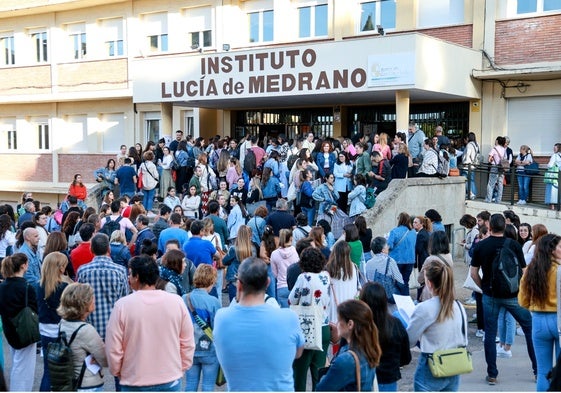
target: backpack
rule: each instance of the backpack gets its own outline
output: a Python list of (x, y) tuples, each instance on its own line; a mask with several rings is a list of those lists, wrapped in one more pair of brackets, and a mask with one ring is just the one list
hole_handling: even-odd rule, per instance
[(287, 161), (287, 166), (289, 170), (290, 171), (299, 157), (298, 156), (297, 154), (293, 154), (291, 155), (290, 155)]
[(72, 334), (69, 341), (67, 341), (65, 332), (60, 330), (59, 324), (59, 333), (56, 341), (49, 343), (45, 354), (50, 375), (50, 385), (51, 391), (75, 391), (80, 387), (85, 371), (85, 362), (83, 362), (82, 368), (78, 380), (74, 376), (74, 366), (71, 345), (80, 329), (86, 325), (86, 322), (77, 328)]
[(469, 142), (474, 144), (476, 153), (475, 154), (473, 161), (472, 159), (472, 164), (475, 165), (480, 165), (483, 161), (483, 157), (481, 153), (478, 145), (474, 142)]
[(252, 149), (248, 149), (245, 156), (243, 168), (246, 173), (251, 177), (256, 169), (257, 168), (256, 157), (256, 156)]
[(493, 297), (502, 298), (507, 298), (516, 297), (519, 289), (519, 284), (522, 274), (522, 270), (519, 264), (518, 258), (511, 245), (512, 240), (507, 238), (506, 238), (503, 246), (497, 249), (492, 263), (491, 272), (491, 292)]
[(364, 201), (364, 204), (368, 210), (374, 206), (376, 200), (375, 193), (375, 189), (371, 187), (367, 187), (369, 188), (366, 188), (366, 197)]
[(187, 147), (187, 167), (194, 168), (196, 163), (196, 161), (193, 149), (189, 144)]
[[(499, 166), (499, 169), (506, 170), (508, 170), (510, 167), (510, 163), (507, 157), (507, 153), (505, 148), (505, 153), (498, 164), (495, 164)], [(498, 154), (498, 150), (495, 148), (494, 148), (497, 152)]]
[(120, 230), (120, 222), (123, 216), (119, 216), (116, 220), (111, 220), (111, 216), (107, 216), (106, 219), (105, 223), (101, 229), (100, 228), (99, 233), (103, 233), (110, 237), (112, 233), (116, 230)]
[(440, 153), (435, 151), (437, 155), (438, 160), (438, 164), (436, 169), (437, 175), (439, 178), (443, 178), (448, 176), (449, 170), (449, 165), (450, 167), (449, 160), (445, 157), (440, 155)]

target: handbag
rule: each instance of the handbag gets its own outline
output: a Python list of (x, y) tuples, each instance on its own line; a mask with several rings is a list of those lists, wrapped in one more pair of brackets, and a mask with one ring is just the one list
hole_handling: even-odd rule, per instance
[(401, 295), (405, 292), (405, 285), (398, 282), (392, 277), (388, 276), (388, 272), (390, 257), (388, 256), (386, 261), (386, 265), (384, 274), (377, 271), (374, 271), (373, 282), (377, 282), (385, 288), (387, 300), (390, 304), (395, 304), (393, 297), (394, 294)]
[(290, 305), (290, 309), (298, 316), (300, 326), (305, 337), (304, 349), (315, 350), (323, 350), (322, 345), (322, 333), (323, 311), (323, 307), (314, 305), (308, 306), (294, 305)]
[(556, 162), (551, 168), (548, 168), (544, 174), (544, 183), (548, 184), (552, 184), (555, 187), (559, 186), (558, 185), (559, 173), (559, 167)]
[(138, 189), (142, 189), (143, 187), (143, 172), (141, 171), (140, 170), (137, 176), (137, 187)]
[[(184, 300), (190, 312), (198, 325), (211, 342), (213, 341), (213, 334), (211, 326), (205, 321), (200, 317), (192, 305), (189, 298), (189, 294), (184, 295)], [(226, 382), (225, 376), (222, 369), (220, 365), (218, 370), (217, 375), (215, 382), (216, 385), (221, 386), (225, 384)]]
[[(440, 378), (469, 373), (473, 371), (473, 367), (471, 353), (467, 350), (466, 346), (461, 346), (461, 347), (449, 349), (439, 350), (427, 355), (426, 354), (430, 371), (435, 378)], [(465, 320), (458, 301), (456, 299), (462, 318), (462, 334), (467, 344), (467, 339), (465, 325)]]
[(530, 164), (524, 167), (524, 173), (528, 175), (537, 175), (539, 172), (539, 165), (537, 162), (533, 161)]
[(25, 295), (25, 307), (17, 313), (19, 314), (9, 319), (15, 328), (15, 331), (19, 344), (15, 345), (9, 344), (15, 349), (21, 349), (40, 341), (39, 324), (38, 316), (28, 305), (28, 285), (26, 282)]

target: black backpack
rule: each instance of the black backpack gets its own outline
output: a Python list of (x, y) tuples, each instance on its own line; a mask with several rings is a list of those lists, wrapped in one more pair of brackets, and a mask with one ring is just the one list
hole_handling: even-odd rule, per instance
[(246, 173), (251, 177), (253, 173), (257, 167), (256, 158), (256, 156), (252, 149), (248, 149), (245, 156), (243, 168)]
[(50, 385), (51, 391), (75, 391), (80, 387), (85, 371), (85, 362), (83, 362), (82, 368), (79, 376), (76, 380), (74, 376), (74, 365), (72, 351), (70, 347), (80, 329), (86, 325), (86, 322), (77, 328), (72, 334), (69, 341), (66, 340), (66, 335), (64, 331), (60, 331), (60, 324), (59, 327), (59, 333), (56, 341), (49, 343), (45, 354), (50, 375)]
[(512, 246), (513, 240), (506, 238), (502, 247), (498, 248), (492, 263), (491, 280), (491, 292), (493, 297), (502, 298), (509, 298), (516, 297), (519, 290), (519, 283), (522, 276), (522, 272), (517, 255)]
[(104, 226), (99, 230), (99, 233), (103, 233), (110, 237), (112, 233), (116, 230), (120, 230), (120, 222), (123, 216), (119, 216), (116, 220), (111, 220), (111, 216), (107, 216), (106, 219)]

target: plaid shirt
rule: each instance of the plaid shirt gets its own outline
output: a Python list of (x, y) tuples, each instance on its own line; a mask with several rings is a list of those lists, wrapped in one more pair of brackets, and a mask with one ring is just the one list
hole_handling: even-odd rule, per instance
[(129, 291), (128, 282), (128, 273), (127, 269), (113, 262), (111, 258), (107, 256), (96, 256), (90, 263), (83, 265), (78, 269), (77, 276), (77, 282), (90, 284), (94, 288), (95, 302), (95, 311), (89, 315), (88, 320), (96, 329), (100, 336), (105, 340), (106, 328), (110, 315), (116, 301), (122, 297), (127, 295)]

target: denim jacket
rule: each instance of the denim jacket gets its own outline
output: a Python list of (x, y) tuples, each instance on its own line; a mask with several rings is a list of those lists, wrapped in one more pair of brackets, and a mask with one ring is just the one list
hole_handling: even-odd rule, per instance
[(315, 189), (312, 195), (313, 199), (320, 202), (321, 201), (318, 212), (323, 213), (333, 205), (337, 205), (337, 201), (339, 198), (339, 194), (335, 189), (331, 192), (325, 182)]
[(269, 178), (269, 179), (262, 189), (263, 197), (264, 199), (278, 197), (281, 192), (280, 184), (279, 179), (273, 176)]
[[(318, 172), (321, 177), (325, 176), (324, 166), (325, 162), (325, 158), (323, 152), (319, 152), (316, 157), (316, 161), (318, 168)], [(328, 159), (329, 161), (329, 170), (331, 174), (332, 172), (333, 174), (336, 157), (334, 153), (329, 153)]]
[(389, 255), (399, 264), (414, 264), (415, 260), (415, 254), (416, 232), (404, 226), (399, 226), (391, 230), (387, 241), (390, 251)]
[[(333, 360), (327, 373), (319, 382), (316, 387), (316, 391), (358, 391), (357, 386), (355, 366), (355, 359), (348, 351), (348, 345), (344, 345), (340, 350), (338, 354)], [(372, 387), (375, 376), (375, 367), (370, 367), (364, 355), (360, 351), (353, 351), (357, 354), (360, 361), (360, 367), (361, 391), (367, 392), (372, 391)]]

